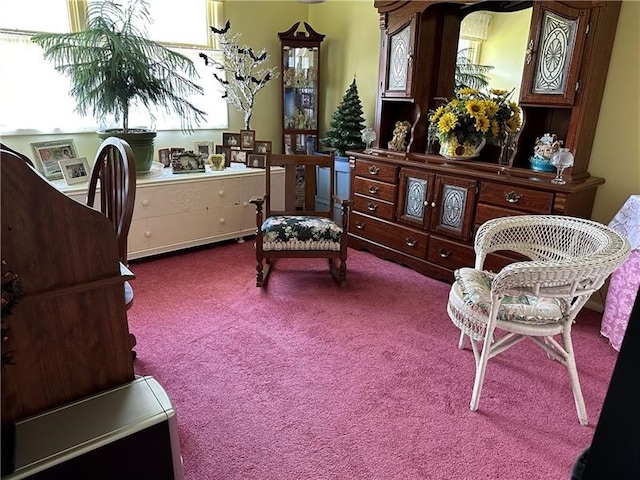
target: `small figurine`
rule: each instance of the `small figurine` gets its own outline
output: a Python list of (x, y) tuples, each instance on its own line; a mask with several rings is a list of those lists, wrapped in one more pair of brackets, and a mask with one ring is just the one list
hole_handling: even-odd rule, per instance
[(557, 136), (555, 134), (545, 133), (542, 137), (536, 138), (536, 142), (534, 148), (534, 155), (540, 159), (550, 160), (554, 153), (558, 151), (563, 145), (563, 141), (557, 140)]
[(393, 131), (393, 136), (392, 140), (388, 144), (388, 149), (396, 151), (406, 151), (406, 137), (410, 129), (411, 125), (408, 121), (399, 121), (395, 123), (395, 127)]

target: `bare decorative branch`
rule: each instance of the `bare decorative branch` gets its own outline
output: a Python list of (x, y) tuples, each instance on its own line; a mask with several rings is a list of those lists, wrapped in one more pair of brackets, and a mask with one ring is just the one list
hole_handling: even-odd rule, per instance
[(222, 97), (244, 114), (245, 129), (250, 130), (250, 124), (255, 105), (255, 98), (257, 94), (269, 81), (278, 77), (279, 73), (279, 67), (266, 67), (262, 65), (268, 61), (270, 57), (265, 48), (256, 54), (251, 47), (239, 45), (240, 33), (230, 34), (230, 23), (228, 19), (225, 26), (222, 30), (211, 26), (212, 33), (216, 38), (224, 60), (219, 61), (204, 53), (198, 55), (205, 60), (205, 65), (211, 66), (214, 78), (224, 90)]

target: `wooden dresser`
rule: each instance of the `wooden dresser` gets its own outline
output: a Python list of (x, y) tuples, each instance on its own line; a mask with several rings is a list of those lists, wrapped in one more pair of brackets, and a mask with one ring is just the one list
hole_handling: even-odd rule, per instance
[[(189, 174), (174, 174), (168, 169), (156, 168), (155, 163), (151, 173), (138, 178), (134, 213), (128, 239), (128, 256), (130, 260), (190, 247), (253, 235), (256, 229), (255, 208), (248, 202), (251, 198), (265, 194), (265, 174), (263, 169), (251, 168), (238, 168)], [(62, 181), (54, 181), (54, 186), (71, 198), (82, 204), (86, 203), (86, 184), (68, 186)], [(272, 181), (283, 183), (285, 170), (278, 169), (272, 173)]]
[[(590, 176), (587, 169), (620, 8), (620, 2), (588, 1), (534, 1), (508, 2), (379, 0), (374, 3), (380, 15), (381, 43), (375, 126), (379, 145), (370, 152), (349, 151), (353, 208), (349, 230), (351, 247), (367, 249), (382, 257), (404, 264), (434, 278), (452, 281), (454, 268), (474, 264), (473, 237), (478, 226), (488, 219), (506, 215), (531, 214), (557, 214), (590, 218), (597, 188), (605, 179)], [(445, 160), (428, 141), (429, 110), (435, 109), (439, 98), (452, 98), (461, 21), (472, 12), (480, 11), (507, 14), (524, 9), (531, 11), (519, 100), (524, 122), (507, 165), (498, 165), (499, 148), (488, 144), (474, 161)], [(529, 162), (536, 139), (548, 132), (556, 134), (575, 155), (574, 167), (565, 171), (566, 185), (551, 184), (554, 174), (531, 169)], [(384, 149), (391, 137), (397, 121), (408, 121), (411, 127), (405, 152)], [(489, 268), (497, 269), (514, 259), (507, 255), (490, 257)]]

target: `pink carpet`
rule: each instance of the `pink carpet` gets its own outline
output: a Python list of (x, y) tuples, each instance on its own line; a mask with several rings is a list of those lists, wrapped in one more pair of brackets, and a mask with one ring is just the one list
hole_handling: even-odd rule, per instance
[(568, 479), (575, 458), (591, 441), (617, 354), (599, 334), (600, 315), (585, 309), (574, 330), (574, 343), (581, 382), (591, 425), (583, 428), (578, 422), (566, 370), (528, 341), (490, 361), (478, 413), (468, 410), (474, 375), (472, 351), (457, 349), (458, 332), (447, 316), (445, 307), (449, 286), (363, 252), (350, 250), (348, 288), (340, 289), (329, 275), (325, 260), (280, 260), (273, 271), (267, 290), (256, 289), (253, 241), (241, 244), (232, 243), (163, 258), (133, 263), (135, 302), (129, 313), (130, 328), (137, 338), (136, 374), (153, 376), (165, 387), (177, 411), (186, 480), (282, 479)]

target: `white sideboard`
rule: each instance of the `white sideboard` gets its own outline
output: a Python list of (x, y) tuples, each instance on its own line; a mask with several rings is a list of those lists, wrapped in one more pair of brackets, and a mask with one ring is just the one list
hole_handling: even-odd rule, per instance
[[(137, 178), (136, 199), (132, 222), (128, 238), (128, 259), (134, 259), (200, 245), (242, 237), (255, 234), (256, 227), (255, 208), (249, 201), (253, 197), (263, 195), (265, 191), (265, 170), (255, 168), (228, 168), (223, 171), (210, 171), (207, 166), (206, 173), (173, 174), (171, 170), (162, 168), (161, 164), (154, 164), (151, 172)], [(62, 180), (51, 182), (59, 190), (80, 203), (86, 204), (88, 184), (68, 185)], [(284, 169), (273, 168), (271, 192), (284, 192)], [(274, 205), (284, 204), (284, 198), (274, 198)]]

